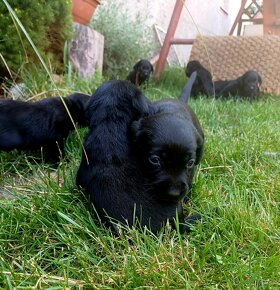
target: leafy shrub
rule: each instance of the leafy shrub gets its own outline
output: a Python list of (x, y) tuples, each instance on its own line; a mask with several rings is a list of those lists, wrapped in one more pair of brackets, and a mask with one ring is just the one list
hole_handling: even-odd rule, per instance
[[(53, 1), (39, 0), (35, 1), (25, 0), (9, 0), (7, 1), (15, 12), (21, 22), (40, 53), (44, 60), (49, 60), (53, 67), (55, 68), (62, 64), (63, 50), (64, 43), (72, 34), (71, 5), (71, 0), (59, 0)], [(9, 13), (4, 1), (0, 1), (0, 51), (10, 70), (18, 74), (22, 66), (26, 65), (30, 67), (39, 65), (39, 60), (35, 52), (30, 45), (27, 39), (16, 22)], [(3, 61), (0, 61), (0, 76), (3, 77), (6, 67)]]
[(153, 50), (153, 39), (152, 30), (144, 24), (147, 18), (145, 11), (141, 10), (142, 14), (138, 13), (134, 18), (128, 16), (128, 12), (125, 6), (126, 0), (116, 0), (114, 1), (103, 1), (94, 15), (94, 17), (90, 25), (99, 32), (104, 35), (104, 72), (111, 78), (121, 78), (125, 77), (135, 63), (140, 59), (149, 57), (149, 53)]

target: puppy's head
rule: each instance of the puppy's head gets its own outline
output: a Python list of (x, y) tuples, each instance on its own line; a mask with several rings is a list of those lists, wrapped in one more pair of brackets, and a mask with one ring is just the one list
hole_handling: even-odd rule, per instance
[(154, 192), (159, 200), (177, 201), (186, 195), (192, 180), (196, 164), (198, 164), (201, 158), (203, 142), (202, 138), (198, 133), (193, 125), (190, 121), (179, 115), (166, 113), (160, 113), (133, 122), (132, 129), (135, 151), (138, 158), (148, 179), (151, 192)]
[(185, 70), (186, 76), (189, 77), (190, 77), (193, 72), (198, 70), (198, 69), (202, 67), (199, 61), (195, 60), (188, 62), (187, 66)]
[(67, 96), (66, 99), (69, 103), (70, 104), (69, 109), (71, 114), (74, 121), (75, 122), (76, 122), (81, 126), (86, 126), (88, 122), (87, 121), (85, 111), (86, 113), (86, 106), (89, 100), (90, 96), (82, 93), (74, 93), (74, 94)]
[(153, 67), (151, 63), (147, 60), (143, 59), (139, 61), (134, 65), (133, 69), (137, 72), (139, 76), (139, 81), (140, 79), (141, 83), (149, 79), (150, 76), (153, 72)]
[(248, 97), (250, 99), (256, 99), (259, 95), (259, 88), (262, 82), (261, 76), (255, 71), (247, 71), (241, 78), (242, 88), (244, 96)]

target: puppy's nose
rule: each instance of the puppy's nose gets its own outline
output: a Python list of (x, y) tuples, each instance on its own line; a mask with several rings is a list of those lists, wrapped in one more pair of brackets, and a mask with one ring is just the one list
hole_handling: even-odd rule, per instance
[(180, 190), (176, 188), (173, 188), (169, 190), (168, 194), (173, 197), (179, 197), (181, 194)]
[(178, 197), (186, 194), (187, 190), (187, 187), (185, 182), (178, 182), (178, 183), (171, 187), (169, 191), (169, 195), (174, 197)]

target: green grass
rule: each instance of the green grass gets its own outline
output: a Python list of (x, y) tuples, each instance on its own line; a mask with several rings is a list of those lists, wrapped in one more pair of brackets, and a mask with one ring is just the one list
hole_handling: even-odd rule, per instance
[[(75, 188), (75, 176), (81, 157), (81, 146), (73, 132), (67, 141), (67, 153), (69, 161), (62, 161), (57, 170), (16, 152), (0, 152), (0, 188), (10, 191), (9, 199), (0, 199), (0, 286), (4, 289), (106, 289), (280, 289), (280, 283), (280, 152), (280, 98), (275, 96), (263, 96), (260, 101), (251, 103), (243, 101), (222, 101), (203, 98), (189, 101), (191, 106), (199, 118), (205, 133), (205, 153), (195, 178), (191, 202), (185, 209), (189, 212), (200, 212), (204, 217), (204, 223), (200, 225), (189, 235), (181, 235), (174, 231), (156, 236), (131, 229), (120, 228), (120, 234), (117, 238), (109, 231), (101, 226), (92, 213), (92, 209), (85, 198)], [(160, 82), (151, 81), (149, 88), (144, 89), (146, 95), (153, 100), (178, 95), (185, 81), (183, 72), (177, 68), (165, 73)], [(82, 81), (76, 78), (66, 78), (57, 86), (63, 95), (75, 90), (91, 93), (102, 80), (100, 77), (94, 80)], [(27, 83), (33, 92), (50, 92), (54, 86), (42, 76), (36, 87), (36, 81)], [(271, 156), (264, 152), (278, 152), (277, 156)], [(80, 130), (82, 137), (86, 130)]]

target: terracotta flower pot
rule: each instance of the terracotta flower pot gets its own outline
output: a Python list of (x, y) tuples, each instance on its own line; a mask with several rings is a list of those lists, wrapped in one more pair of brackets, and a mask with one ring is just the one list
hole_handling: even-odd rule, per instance
[(84, 25), (89, 23), (97, 6), (100, 4), (100, 0), (72, 0), (72, 11), (73, 21), (78, 23), (80, 24), (84, 24)]

